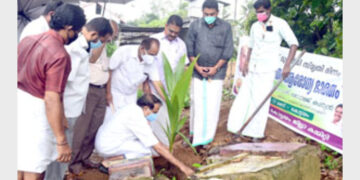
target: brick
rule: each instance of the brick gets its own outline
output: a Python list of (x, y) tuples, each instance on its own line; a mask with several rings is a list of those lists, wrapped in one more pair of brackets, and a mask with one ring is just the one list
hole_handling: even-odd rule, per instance
[(109, 168), (109, 180), (115, 180), (136, 179), (151, 179), (154, 174), (153, 162), (151, 157), (147, 157), (143, 158), (128, 160), (127, 159), (121, 160), (117, 160), (115, 164), (112, 164)]

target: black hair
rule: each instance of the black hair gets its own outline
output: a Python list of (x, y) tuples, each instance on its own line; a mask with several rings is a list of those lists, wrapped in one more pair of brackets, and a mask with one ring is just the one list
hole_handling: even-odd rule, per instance
[(181, 28), (183, 24), (183, 21), (181, 17), (177, 15), (172, 15), (168, 18), (167, 25), (171, 24), (174, 25), (175, 25)]
[(97, 17), (99, 18), (95, 18), (88, 22), (85, 26), (86, 27), (88, 31), (94, 31), (98, 32), (99, 36), (103, 37), (107, 35), (108, 34), (112, 35), (113, 34), (113, 30), (108, 19), (101, 17)]
[(343, 104), (338, 104), (340, 105), (337, 105), (335, 109), (337, 109), (339, 107), (343, 108)]
[(51, 1), (47, 3), (42, 15), (44, 15), (44, 16), (48, 14), (49, 12), (54, 11), (60, 6), (65, 3), (61, 2), (63, 1)]
[(160, 44), (159, 40), (149, 37), (151, 38), (147, 38), (143, 40), (142, 41), (140, 45), (143, 47), (147, 50), (148, 50), (150, 49), (152, 44), (155, 43), (156, 43), (159, 48)]
[(214, 10), (219, 11), (218, 6), (218, 4), (216, 0), (207, 0), (203, 3), (202, 8), (203, 11), (205, 8), (212, 9), (216, 9)]
[(161, 105), (162, 103), (155, 95), (151, 94), (144, 94), (144, 95), (140, 97), (137, 101), (137, 105), (143, 108), (143, 107), (148, 106), (151, 110), (153, 109), (155, 104), (159, 104)]
[(256, 9), (261, 8), (259, 7), (264, 7), (265, 9), (269, 9), (271, 7), (271, 3), (270, 0), (258, 0), (254, 3), (253, 7)]
[(55, 11), (54, 15), (52, 16), (49, 24), (51, 29), (53, 29), (57, 31), (64, 28), (66, 25), (71, 26), (72, 26), (72, 30), (77, 31), (81, 29), (85, 23), (86, 21), (85, 15), (83, 9), (76, 5), (64, 3), (64, 4), (58, 7)]

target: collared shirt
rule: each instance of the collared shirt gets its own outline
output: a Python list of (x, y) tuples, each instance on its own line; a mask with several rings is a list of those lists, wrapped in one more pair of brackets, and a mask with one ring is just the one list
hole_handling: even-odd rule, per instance
[(71, 64), (70, 57), (64, 47), (64, 40), (55, 30), (49, 30), (49, 31), (41, 34), (27, 37), (20, 42), (18, 46), (18, 88), (33, 95), (34, 97), (43, 98), (46, 91), (53, 91), (62, 94), (64, 91), (68, 76), (71, 70)]
[[(189, 58), (192, 56), (196, 57), (199, 53), (200, 56), (197, 62), (199, 66), (212, 67), (216, 65), (220, 59), (228, 60), (232, 57), (233, 53), (233, 43), (231, 25), (218, 17), (213, 25), (215, 26), (210, 29), (202, 17), (201, 19), (198, 19), (191, 23), (189, 30), (187, 34), (186, 44)], [(225, 63), (215, 75), (210, 78), (215, 79), (224, 79), (226, 75), (227, 63)], [(200, 74), (195, 70), (194, 71), (193, 76), (197, 78), (202, 78)]]
[(27, 24), (23, 30), (20, 37), (20, 41), (25, 37), (29, 36), (30, 35), (35, 35), (48, 31), (50, 29), (48, 24), (44, 16), (41, 16)]
[(138, 55), (138, 51), (139, 45), (124, 45), (126, 46), (121, 46), (115, 51), (110, 60), (109, 64), (109, 68), (112, 72), (111, 85), (111, 93), (119, 93), (127, 95), (134, 94), (132, 93), (136, 92), (139, 85), (145, 81), (147, 77), (145, 74), (149, 74), (150, 78), (156, 79), (158, 75), (155, 70), (149, 70), (154, 66), (147, 65), (139, 60)]
[(90, 73), (90, 83), (92, 84), (99, 85), (103, 85), (107, 83), (109, 79), (109, 59), (106, 54), (106, 47), (104, 47), (103, 51), (102, 51), (100, 56), (97, 61), (93, 63), (89, 63)]
[(86, 99), (87, 93), (89, 86), (89, 80), (90, 76), (89, 69), (89, 53), (85, 50), (89, 47), (87, 40), (81, 33), (78, 38), (73, 42), (69, 45), (65, 47), (71, 58), (71, 65), (72, 69), (68, 78), (64, 93), (64, 109), (66, 117), (79, 117), (84, 106)]
[[(156, 73), (160, 73), (158, 74), (160, 75), (155, 77), (159, 79), (151, 79), (150, 77), (150, 80), (155, 81), (161, 81), (165, 89), (166, 89), (166, 85), (164, 71), (163, 53), (165, 54), (169, 62), (173, 72), (174, 72), (180, 59), (185, 55), (186, 61), (185, 59), (185, 64), (186, 64), (190, 63), (186, 55), (186, 46), (183, 40), (182, 40), (178, 37), (170, 42), (166, 37), (165, 32), (161, 32), (150, 36), (157, 39), (158, 39), (160, 43), (160, 49), (158, 55), (157, 55), (153, 65), (155, 66), (157, 72), (153, 72)], [(153, 93), (156, 93), (156, 91), (152, 84), (151, 85), (151, 89)]]
[[(252, 48), (251, 57), (249, 64), (249, 70), (252, 71), (263, 72), (272, 71), (276, 70), (279, 66), (280, 50), (280, 45), (283, 39), (286, 41), (289, 46), (294, 45), (298, 46), (298, 42), (293, 32), (290, 27), (286, 21), (278, 17), (271, 15), (269, 19), (265, 24), (262, 22), (257, 21), (251, 26), (250, 35), (250, 40), (249, 47)], [(267, 31), (266, 28), (268, 26), (272, 26), (273, 31)]]
[(128, 105), (116, 112), (112, 118), (102, 124), (97, 133), (95, 140), (95, 148), (101, 156), (109, 157), (124, 154), (127, 159), (136, 158), (151, 154), (151, 147), (157, 144), (158, 140), (153, 133), (151, 128), (144, 116), (144, 113), (142, 109), (134, 103)]

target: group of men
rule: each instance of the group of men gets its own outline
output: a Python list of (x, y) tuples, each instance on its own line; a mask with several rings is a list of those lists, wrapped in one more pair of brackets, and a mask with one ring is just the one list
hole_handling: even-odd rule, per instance
[[(126, 45), (118, 47), (113, 54), (108, 54), (106, 50), (108, 42), (117, 40), (119, 28), (116, 22), (102, 17), (93, 19), (87, 22), (83, 10), (78, 6), (57, 1), (48, 3), (42, 16), (28, 24), (22, 33), (18, 48), (18, 179), (42, 179), (45, 173), (45, 179), (63, 179), (66, 171), (72, 174), (80, 174), (83, 168), (105, 166), (91, 162), (90, 157), (95, 149), (104, 159), (122, 155), (128, 159), (142, 157), (150, 154), (163, 156), (187, 175), (192, 175), (194, 171), (175, 158), (168, 150), (168, 144), (166, 136), (162, 129), (168, 122), (166, 103), (162, 89), (166, 89), (162, 52), (166, 55), (174, 71), (181, 57), (186, 56), (186, 64), (192, 62), (196, 56), (200, 55), (195, 66), (191, 86), (191, 100), (190, 131), (193, 146), (205, 146), (212, 142), (215, 135), (219, 116), (223, 83), (226, 74), (227, 64), (233, 54), (233, 41), (231, 25), (218, 17), (219, 9), (216, 0), (206, 0), (202, 7), (203, 17), (192, 22), (184, 42), (179, 36), (183, 23), (181, 17), (177, 15), (170, 16), (163, 31), (143, 40), (140, 45)], [(298, 45), (295, 35), (285, 21), (271, 14), (271, 5), (269, 0), (257, 0), (254, 5), (257, 15), (258, 21), (252, 25), (250, 33), (250, 51), (242, 71), (246, 77), (230, 112), (228, 124), (228, 131), (235, 133), (240, 129), (238, 116), (244, 116), (244, 107), (253, 108), (241, 100), (250, 95), (253, 104), (258, 104), (272, 86), (272, 81), (275, 76), (275, 70), (273, 63), (277, 60), (281, 41), (285, 39), (290, 47), (289, 55), (283, 70), (283, 77), (287, 76)], [(244, 131), (244, 135), (257, 138), (263, 138), (269, 104), (266, 104), (255, 118)], [(137, 90), (142, 85), (145, 94), (137, 100)]]

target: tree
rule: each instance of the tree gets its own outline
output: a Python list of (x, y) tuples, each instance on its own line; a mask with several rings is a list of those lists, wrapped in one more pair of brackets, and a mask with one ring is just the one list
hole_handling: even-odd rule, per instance
[(141, 18), (134, 21), (127, 23), (134, 26), (143, 27), (164, 27), (167, 21), (167, 20), (171, 15), (176, 14), (183, 18), (184, 20), (187, 16), (187, 12), (188, 2), (184, 1), (185, 2), (181, 2), (180, 7), (173, 11), (168, 10), (167, 6), (171, 5), (171, 1), (152, 1), (151, 7), (152, 11), (151, 13), (144, 14)]

